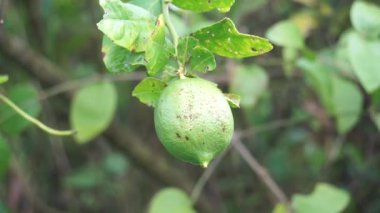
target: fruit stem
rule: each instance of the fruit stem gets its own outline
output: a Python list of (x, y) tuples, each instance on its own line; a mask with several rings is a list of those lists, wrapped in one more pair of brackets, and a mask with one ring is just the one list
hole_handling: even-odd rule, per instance
[(69, 136), (75, 134), (75, 131), (70, 130), (66, 131), (62, 131), (53, 129), (47, 126), (38, 120), (28, 114), (11, 101), (11, 100), (2, 94), (0, 92), (0, 99), (6, 104), (14, 110), (21, 116), (27, 120), (34, 124), (44, 131), (48, 133), (53, 135), (64, 136)]
[(181, 78), (185, 75), (184, 70), (185, 72), (184, 65), (179, 61), (178, 56), (178, 43), (179, 37), (176, 31), (174, 26), (171, 21), (169, 11), (169, 6), (171, 2), (171, 0), (162, 0), (162, 10), (164, 18), (165, 23), (171, 35), (174, 46), (175, 51), (175, 55), (174, 55), (177, 60), (179, 67), (177, 73), (180, 77)]

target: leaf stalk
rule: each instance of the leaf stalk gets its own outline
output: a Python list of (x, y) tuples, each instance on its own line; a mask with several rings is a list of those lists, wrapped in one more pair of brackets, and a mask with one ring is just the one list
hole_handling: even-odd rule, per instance
[(14, 103), (8, 98), (2, 94), (0, 92), (0, 100), (1, 100), (10, 107), (21, 116), (27, 120), (34, 124), (44, 131), (50, 134), (60, 136), (69, 136), (75, 134), (75, 131), (71, 130), (63, 131), (54, 129), (47, 126), (40, 121), (31, 116), (24, 111)]
[(165, 24), (169, 30), (174, 46), (175, 51), (175, 55), (174, 55), (177, 60), (179, 67), (178, 71), (178, 75), (182, 78), (182, 76), (185, 76), (185, 71), (184, 66), (178, 59), (178, 45), (179, 37), (172, 22), (171, 21), (169, 11), (169, 6), (171, 2), (171, 0), (162, 0), (162, 10), (164, 18)]

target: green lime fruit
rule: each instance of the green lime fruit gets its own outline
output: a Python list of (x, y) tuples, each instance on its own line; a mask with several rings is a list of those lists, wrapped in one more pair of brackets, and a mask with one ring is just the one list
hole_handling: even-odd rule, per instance
[(197, 78), (187, 78), (172, 81), (163, 91), (155, 110), (155, 126), (157, 134), (162, 144), (172, 155), (181, 160), (206, 167), (211, 160), (220, 153), (227, 148), (231, 141), (234, 127), (233, 116), (228, 103), (223, 94), (217, 87), (217, 85), (209, 81)]

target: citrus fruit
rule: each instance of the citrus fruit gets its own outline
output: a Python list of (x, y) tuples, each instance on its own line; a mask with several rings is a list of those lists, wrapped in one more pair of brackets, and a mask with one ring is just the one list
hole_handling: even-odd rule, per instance
[(178, 79), (171, 82), (163, 91), (154, 112), (155, 116), (155, 126), (158, 137), (165, 148), (178, 159), (191, 163), (206, 166), (213, 158), (224, 150), (230, 144), (233, 133), (234, 126), (232, 113), (228, 103), (223, 94), (214, 83), (200, 78), (188, 78), (184, 79)]

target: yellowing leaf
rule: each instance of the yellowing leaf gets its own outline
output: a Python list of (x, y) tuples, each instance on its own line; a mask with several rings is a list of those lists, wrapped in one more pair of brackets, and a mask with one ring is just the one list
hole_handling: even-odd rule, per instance
[(6, 83), (9, 79), (10, 78), (6, 75), (0, 75), (0, 84)]

